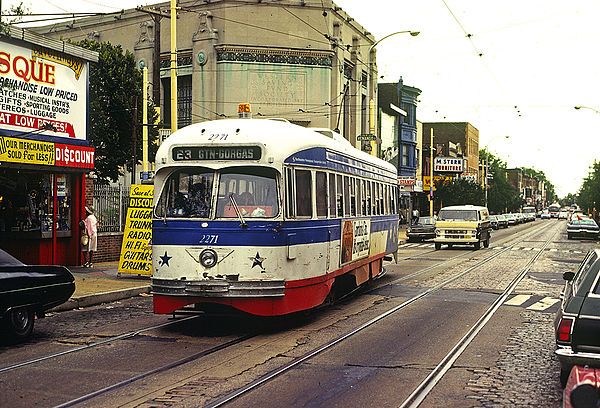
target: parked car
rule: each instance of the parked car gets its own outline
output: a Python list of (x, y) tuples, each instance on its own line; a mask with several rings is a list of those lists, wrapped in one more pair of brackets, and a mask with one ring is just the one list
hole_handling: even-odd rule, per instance
[(497, 214), (498, 224), (499, 228), (507, 228), (508, 226), (508, 220), (504, 214), (499, 214), (498, 216)]
[(571, 239), (575, 237), (598, 239), (600, 238), (600, 228), (592, 218), (584, 217), (580, 216), (576, 216), (571, 219), (567, 225), (567, 231), (568, 239)]
[(565, 387), (571, 368), (575, 365), (580, 365), (592, 367), (600, 367), (600, 286), (598, 282), (600, 275), (600, 249), (594, 249), (589, 252), (575, 272), (569, 271), (564, 273), (565, 286), (561, 296), (561, 304), (554, 321), (556, 348), (555, 352), (560, 363), (560, 374), (561, 384)]
[(4, 334), (12, 341), (21, 341), (26, 339), (32, 334), (35, 315), (42, 318), (45, 311), (63, 303), (68, 300), (75, 290), (74, 277), (66, 267), (60, 266), (48, 266), (26, 265), (4, 251), (0, 249), (0, 335)]
[(516, 215), (517, 214), (510, 213), (509, 214), (505, 214), (505, 218), (507, 219), (508, 225), (515, 225), (519, 223), (518, 219)]
[(567, 211), (560, 211), (558, 214), (558, 219), (567, 219), (569, 214)]
[(498, 219), (497, 215), (490, 215), (490, 223), (491, 227), (495, 230), (499, 229), (499, 226)]
[(572, 368), (563, 392), (563, 408), (586, 408), (591, 407), (598, 408), (600, 401), (600, 369), (594, 368), (584, 367), (576, 365)]
[(435, 238), (435, 218), (430, 216), (424, 216), (416, 218), (411, 226), (407, 229), (406, 233), (409, 241), (415, 240), (419, 240)]

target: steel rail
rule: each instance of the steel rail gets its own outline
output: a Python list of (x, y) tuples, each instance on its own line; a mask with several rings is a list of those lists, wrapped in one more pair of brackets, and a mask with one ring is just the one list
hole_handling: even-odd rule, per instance
[(189, 316), (191, 317), (182, 318), (175, 321), (168, 322), (127, 333), (116, 336), (86, 345), (40, 357), (27, 361), (14, 364), (0, 368), (0, 373), (16, 369), (22, 367), (69, 354), (82, 351), (100, 346), (109, 343), (120, 340), (132, 338), (142, 333), (164, 327), (190, 319), (198, 316)]
[[(449, 278), (435, 286), (425, 290), (391, 309), (379, 315), (351, 331), (316, 348), (282, 366), (272, 371), (242, 387), (206, 405), (205, 408), (216, 408), (230, 402), (282, 374), (294, 367), (330, 348), (396, 312), (424, 297), (439, 290), (445, 286), (471, 272), (480, 266), (494, 259), (529, 237), (548, 228), (544, 226), (532, 232), (525, 237), (506, 247), (479, 261), (474, 265), (459, 273)], [(430, 270), (440, 266), (448, 261), (445, 261), (441, 263), (424, 269)], [(556, 235), (556, 231), (552, 236), (549, 241)], [(536, 259), (540, 255), (536, 254)]]
[(398, 408), (415, 408), (419, 406), (446, 373), (492, 317), (530, 270), (533, 264), (540, 256), (554, 238), (558, 232), (558, 229), (545, 243), (511, 282), (504, 291), (456, 344), (452, 349), (420, 384), (415, 389), (409, 396)]

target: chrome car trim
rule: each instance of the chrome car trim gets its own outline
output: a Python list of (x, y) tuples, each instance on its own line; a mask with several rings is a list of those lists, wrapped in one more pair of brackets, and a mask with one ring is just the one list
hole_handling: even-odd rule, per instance
[(178, 280), (152, 279), (152, 294), (183, 297), (224, 297), (228, 298), (235, 297), (282, 297), (285, 293), (285, 281), (280, 280), (274, 281), (248, 281), (214, 280), (208, 281), (204, 280), (200, 281)]
[(565, 365), (569, 366), (574, 365), (579, 365), (600, 366), (600, 353), (578, 352), (574, 352), (571, 347), (567, 346), (560, 346), (554, 351), (560, 361), (561, 365)]

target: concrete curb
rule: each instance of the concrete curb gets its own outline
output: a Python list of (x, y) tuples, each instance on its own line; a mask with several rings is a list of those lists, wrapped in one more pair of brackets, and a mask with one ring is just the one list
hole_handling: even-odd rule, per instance
[(49, 310), (49, 312), (56, 312), (76, 309), (78, 308), (91, 306), (115, 301), (137, 296), (143, 293), (150, 293), (151, 288), (149, 284), (148, 286), (143, 286), (94, 294), (71, 298), (66, 302)]

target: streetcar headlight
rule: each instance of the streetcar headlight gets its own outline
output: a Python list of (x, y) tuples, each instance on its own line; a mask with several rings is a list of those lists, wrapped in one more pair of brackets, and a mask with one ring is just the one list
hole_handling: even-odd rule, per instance
[(200, 262), (204, 267), (209, 268), (210, 268), (216, 265), (218, 257), (215, 251), (211, 249), (206, 249), (201, 252), (201, 253), (199, 258)]
[(435, 229), (435, 233), (436, 235), (440, 235), (441, 233), (440, 229)]

